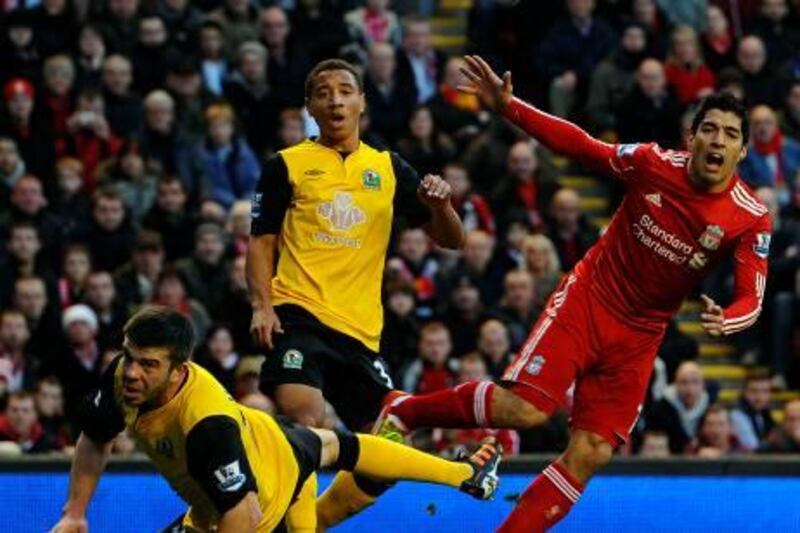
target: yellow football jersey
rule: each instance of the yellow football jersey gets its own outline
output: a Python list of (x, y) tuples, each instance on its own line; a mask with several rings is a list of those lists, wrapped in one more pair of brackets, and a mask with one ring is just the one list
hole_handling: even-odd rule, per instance
[(117, 358), (104, 381), (104, 385), (95, 397), (84, 421), (83, 431), (95, 441), (108, 441), (125, 427), (140, 449), (146, 453), (171, 486), (190, 507), (184, 519), (184, 525), (191, 530), (212, 531), (223, 512), (232, 507), (250, 490), (256, 491), (263, 515), (257, 531), (271, 531), (280, 523), (290, 506), (299, 477), (299, 466), (290, 444), (277, 422), (267, 414), (236, 403), (218, 381), (202, 367), (190, 362), (186, 381), (176, 395), (166, 404), (155, 410), (141, 412), (136, 408), (126, 406), (122, 400), (122, 365)]
[(280, 253), (277, 271), (272, 283), (273, 305), (294, 304), (305, 308), (324, 324), (360, 341), (373, 351), (378, 352), (383, 319), (381, 291), (385, 259), (396, 211), (401, 211), (408, 224), (418, 225), (426, 221), (429, 213), (415, 196), (419, 180), (416, 173), (395, 154), (375, 149), (361, 142), (358, 149), (345, 157), (337, 151), (310, 140), (282, 151), (266, 165), (253, 204), (253, 234), (280, 233)]

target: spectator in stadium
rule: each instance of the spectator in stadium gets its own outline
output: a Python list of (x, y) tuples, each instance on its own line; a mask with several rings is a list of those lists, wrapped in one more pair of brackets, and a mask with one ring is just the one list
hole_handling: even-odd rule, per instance
[[(277, 140), (275, 148), (276, 151), (298, 144), (306, 138), (303, 113), (300, 109), (292, 108), (282, 110), (279, 116)], [(372, 146), (372, 144), (362, 136), (363, 140)]]
[(462, 84), (465, 79), (460, 69), (467, 66), (462, 57), (451, 57), (446, 62), (442, 81), (435, 96), (431, 99), (428, 105), (433, 113), (434, 120), (440, 130), (449, 135), (455, 140), (460, 147), (466, 147), (484, 128), (489, 118), (488, 114), (481, 111), (479, 100), (473, 95), (467, 94), (458, 90), (458, 86)]
[(43, 245), (43, 256), (48, 264), (55, 265), (59, 263), (61, 258), (60, 252), (65, 228), (62, 219), (48, 210), (48, 203), (43, 186), (42, 181), (32, 174), (26, 174), (19, 178), (11, 191), (9, 208), (0, 213), (0, 236), (7, 237), (11, 225), (18, 222), (24, 222), (32, 224), (36, 229)]
[(396, 256), (387, 263), (387, 269), (396, 272), (401, 278), (411, 283), (415, 289), (416, 316), (423, 319), (429, 319), (434, 313), (437, 292), (436, 279), (440, 272), (440, 266), (438, 260), (431, 252), (431, 246), (427, 234), (420, 228), (407, 228), (400, 233), (397, 244)]
[(103, 11), (98, 20), (104, 30), (105, 34), (109, 36), (109, 48), (114, 53), (130, 56), (136, 44), (139, 33), (139, 22), (140, 0), (109, 0), (103, 7)]
[(406, 131), (412, 111), (416, 102), (416, 96), (415, 87), (410, 80), (403, 80), (397, 76), (395, 50), (390, 44), (378, 42), (372, 45), (368, 51), (364, 80), (364, 91), (367, 104), (370, 108), (371, 126), (376, 131), (385, 139), (391, 143), (395, 141)]
[(207, 185), (207, 177), (203, 173), (203, 168), (201, 163), (192, 159), (191, 152), (192, 142), (184, 132), (180, 130), (176, 121), (175, 101), (166, 91), (158, 89), (148, 94), (144, 101), (144, 128), (140, 136), (140, 149), (148, 170), (155, 175), (176, 174), (183, 180), (185, 189), (191, 200), (196, 201), (204, 195)]
[[(222, 5), (209, 13), (206, 19), (215, 21), (221, 24), (224, 34), (224, 41), (230, 55), (236, 52), (244, 42), (256, 41), (258, 37), (258, 11), (254, 4), (247, 0), (223, 0)], [(215, 5), (220, 5), (219, 1)]]
[(617, 120), (618, 134), (620, 142), (630, 142), (643, 139), (655, 142), (662, 146), (677, 146), (680, 138), (680, 105), (668, 87), (663, 65), (655, 59), (646, 59), (639, 66), (636, 76), (636, 83), (622, 101), (617, 111)]
[(217, 96), (222, 96), (223, 80), (228, 76), (229, 66), (225, 51), (222, 25), (218, 22), (213, 20), (204, 20), (199, 29), (199, 44), (198, 44), (203, 84), (206, 89)]
[[(780, 216), (780, 207), (777, 191), (770, 187), (761, 187), (756, 190), (756, 195), (769, 210), (773, 223), (769, 263), (770, 275), (768, 279), (765, 296), (765, 314), (761, 321), (761, 346), (762, 354), (772, 354), (769, 359), (770, 369), (773, 373), (772, 386), (785, 390), (789, 373), (795, 324), (796, 303), (798, 299), (797, 288), (797, 274), (800, 269), (800, 223), (794, 216)], [(798, 183), (795, 177), (794, 194), (797, 197)], [(795, 200), (792, 205), (793, 209), (800, 204)]]
[(443, 166), (442, 173), (444, 179), (450, 185), (452, 190), (451, 203), (461, 219), (466, 231), (481, 230), (492, 235), (496, 235), (496, 226), (494, 216), (487, 200), (479, 194), (473, 192), (472, 185), (468, 169), (463, 165), (457, 162), (449, 162)]
[(219, 98), (203, 87), (199, 62), (192, 56), (175, 53), (170, 55), (167, 67), (167, 72), (165, 86), (175, 101), (176, 107), (176, 120), (179, 130), (183, 131), (190, 139), (197, 140), (202, 138), (205, 132), (204, 114), (207, 107), (217, 102)]
[(83, 220), (91, 208), (91, 197), (87, 192), (84, 186), (84, 165), (80, 160), (70, 157), (61, 157), (56, 164), (56, 172), (57, 188), (55, 200), (48, 210), (60, 219), (62, 232), (66, 234), (73, 230), (77, 223)]
[[(259, 384), (261, 367), (265, 359), (265, 356), (244, 356), (239, 362), (236, 368), (235, 374), (236, 384), (234, 396), (237, 401), (241, 401), (241, 399), (251, 395), (257, 395), (264, 396), (259, 389)], [(271, 412), (275, 411), (274, 404)], [(272, 404), (271, 400), (266, 399)]]
[(113, 157), (107, 159), (100, 164), (97, 170), (97, 180), (100, 187), (110, 186), (116, 189), (121, 196), (126, 209), (137, 222), (154, 205), (156, 194), (156, 177), (148, 170), (140, 153), (138, 144), (131, 141), (126, 141), (121, 146), (117, 154)]
[(296, 39), (286, 11), (278, 5), (272, 5), (261, 10), (259, 16), (261, 42), (266, 48), (268, 53), (267, 74), (268, 83), (274, 91), (278, 106), (282, 109), (289, 107), (302, 107), (304, 103), (304, 83), (306, 75), (313, 65), (303, 42)]
[[(515, 350), (522, 345), (543, 307), (537, 304), (534, 276), (526, 270), (511, 270), (505, 275), (504, 284), (504, 294), (496, 313), (503, 321), (508, 329), (508, 333), (510, 337), (510, 347)], [(496, 372), (489, 371), (494, 376)]]
[(114, 54), (107, 57), (103, 63), (102, 72), (102, 87), (105, 105), (104, 107), (105, 115), (112, 130), (125, 139), (137, 133), (142, 123), (142, 101), (140, 97), (132, 92), (133, 74), (133, 68), (129, 58), (119, 54)]
[(45, 441), (54, 444), (54, 449), (63, 450), (71, 444), (71, 426), (65, 415), (63, 387), (59, 379), (53, 376), (47, 376), (38, 380), (35, 387), (34, 399), (38, 420), (42, 427)]
[(337, 7), (322, 0), (302, 0), (297, 3), (292, 15), (293, 31), (297, 40), (308, 44), (310, 56), (315, 63), (331, 56), (331, 51), (339, 51), (349, 40), (349, 33), (342, 16), (337, 11)]
[(98, 90), (89, 88), (81, 91), (78, 95), (74, 112), (66, 119), (66, 135), (56, 143), (56, 156), (72, 156), (80, 160), (84, 166), (84, 185), (89, 192), (94, 191), (97, 182), (96, 173), (97, 168), (101, 161), (114, 156), (119, 152), (123, 145), (123, 141), (112, 131), (108, 122), (105, 117), (105, 104), (102, 93)]
[(37, 230), (35, 226), (29, 222), (21, 221), (12, 223), (6, 245), (9, 255), (7, 259), (0, 264), (0, 305), (5, 306), (9, 304), (13, 287), (17, 280), (31, 276), (38, 276), (45, 280), (51, 297), (55, 297), (57, 279), (55, 274), (41, 252), (42, 248), (42, 243)]
[(415, 354), (419, 339), (420, 324), (416, 315), (415, 302), (415, 287), (407, 280), (387, 274), (384, 284), (384, 306), (385, 310), (384, 325), (382, 333), (380, 355), (387, 363), (388, 368), (394, 381), (399, 384), (402, 380), (400, 372), (408, 364)]
[(778, 117), (772, 109), (765, 105), (757, 105), (750, 110), (751, 131), (751, 142), (747, 155), (740, 165), (740, 176), (753, 187), (767, 186), (777, 188), (779, 204), (783, 207), (787, 206), (792, 200), (791, 188), (793, 178), (800, 167), (800, 141), (784, 136), (778, 125)]
[(669, 441), (668, 437), (664, 432), (650, 430), (644, 433), (638, 455), (643, 458), (651, 458), (664, 459), (670, 457)]
[(716, 80), (714, 74), (704, 61), (699, 39), (695, 30), (688, 26), (679, 26), (672, 32), (670, 49), (664, 69), (664, 73), (668, 83), (672, 88), (681, 106), (686, 106), (696, 102), (714, 91)]
[(227, 255), (237, 257), (246, 254), (249, 243), (249, 238), (252, 224), (250, 215), (251, 207), (251, 203), (249, 199), (234, 202), (229, 211), (225, 227), (229, 241)]
[(142, 226), (157, 233), (162, 237), (167, 261), (173, 261), (190, 255), (194, 246), (194, 233), (199, 221), (196, 211), (190, 206), (186, 187), (180, 178), (174, 175), (167, 174), (158, 179), (156, 202), (142, 220)]
[[(462, 447), (470, 449), (475, 445), (479, 445), (487, 437), (492, 436), (498, 439), (503, 448), (504, 456), (518, 455), (520, 450), (520, 437), (516, 430), (504, 429), (475, 428), (473, 429), (445, 430), (434, 430), (433, 437), (433, 445), (440, 455), (449, 456), (455, 456)], [(487, 368), (483, 358), (479, 354), (471, 353), (461, 357), (459, 368), (457, 383), (462, 384), (476, 381), (491, 380), (492, 376), (487, 372)]]
[(563, 273), (559, 256), (553, 241), (544, 234), (526, 235), (522, 240), (521, 247), (523, 268), (533, 276), (534, 286), (534, 293), (533, 306), (542, 309), (552, 293), (561, 281)]
[(97, 316), (91, 308), (84, 304), (77, 304), (65, 309), (62, 318), (62, 325), (66, 341), (66, 348), (59, 356), (55, 364), (54, 373), (62, 378), (65, 388), (66, 411), (71, 416), (75, 416), (80, 403), (87, 393), (100, 386), (101, 366), (101, 351), (97, 342), (98, 326)]
[(658, 0), (658, 4), (670, 24), (674, 26), (685, 25), (692, 27), (695, 31), (700, 32), (705, 29), (706, 22), (707, 0)]
[(780, 130), (788, 136), (796, 140), (800, 141), (800, 79), (795, 79), (789, 85), (781, 115)]
[(746, 104), (750, 107), (760, 104), (764, 104), (776, 109), (780, 106), (782, 97), (781, 82), (769, 65), (766, 48), (762, 39), (754, 35), (748, 35), (740, 40), (737, 50), (737, 65), (743, 76), (743, 83), (745, 90)]
[(441, 172), (446, 163), (454, 159), (456, 154), (456, 147), (452, 140), (444, 133), (439, 131), (435, 123), (430, 109), (425, 106), (420, 106), (413, 109), (408, 120), (408, 133), (397, 141), (396, 145), (398, 153), (402, 156), (421, 174)]
[(681, 364), (676, 373), (675, 383), (666, 388), (663, 398), (655, 403), (645, 417), (647, 430), (662, 431), (668, 435), (670, 451), (674, 454), (683, 453), (687, 446), (697, 435), (700, 420), (710, 404), (708, 393), (705, 389), (702, 371), (698, 364), (690, 360)]
[(20, 391), (10, 394), (4, 414), (0, 416), (0, 442), (12, 442), (18, 444), (20, 452), (34, 454), (57, 450), (57, 443), (49, 442), (43, 428), (38, 419), (33, 396), (29, 392)]
[(249, 327), (252, 317), (251, 303), (247, 292), (246, 271), (246, 256), (237, 256), (231, 263), (227, 285), (221, 302), (219, 306), (218, 316), (223, 317), (229, 326), (230, 331), (233, 337), (234, 344), (239, 352), (243, 354), (257, 353), (258, 350), (249, 331)]
[(767, 437), (772, 431), (775, 425), (771, 412), (770, 403), (771, 382), (768, 374), (750, 374), (745, 381), (742, 394), (737, 405), (731, 412), (731, 424), (733, 433), (743, 448), (753, 452), (765, 443)]
[(237, 365), (241, 361), (228, 326), (218, 324), (209, 328), (205, 341), (205, 356), (202, 365), (233, 395), (235, 391)]
[[(529, 140), (519, 140), (513, 144), (508, 152), (507, 161), (507, 175), (497, 182), (491, 195), (493, 211), (498, 214), (499, 231), (504, 232), (506, 224), (506, 218), (513, 216), (525, 216), (532, 228), (543, 228), (546, 208), (556, 190), (556, 183), (540, 179), (539, 164), (536, 149), (536, 143)], [(504, 217), (499, 214), (506, 213)]]
[(89, 250), (86, 246), (80, 243), (72, 243), (65, 247), (61, 272), (62, 276), (58, 280), (58, 292), (61, 308), (64, 309), (74, 304), (82, 302), (85, 296), (88, 277), (92, 270), (91, 257)]
[(759, 15), (753, 23), (752, 32), (761, 38), (765, 46), (769, 62), (776, 67), (782, 65), (792, 57), (800, 47), (800, 30), (797, 25), (797, 13), (791, 14), (787, 0), (762, 0)]
[(5, 22), (0, 40), (0, 83), (4, 84), (13, 77), (17, 76), (30, 80), (39, 81), (41, 77), (41, 56), (36, 45), (35, 32), (29, 10), (23, 9), (16, 9), (5, 15)]
[(153, 297), (155, 285), (163, 269), (165, 256), (163, 241), (160, 233), (145, 229), (140, 231), (132, 251), (131, 260), (116, 271), (114, 276), (120, 303), (127, 309), (149, 302)]
[(191, 322), (195, 332), (196, 338), (204, 338), (212, 324), (211, 319), (202, 304), (189, 297), (186, 282), (182, 274), (174, 268), (168, 266), (162, 270), (155, 287), (152, 303), (169, 307), (186, 316)]
[(41, 113), (34, 113), (34, 104), (35, 90), (31, 82), (26, 79), (17, 77), (6, 82), (3, 92), (4, 101), (5, 105), (0, 113), (0, 135), (14, 139), (30, 172), (44, 179), (52, 175), (52, 168), (55, 161), (54, 142), (53, 132), (47, 126), (41, 118)]
[(6, 390), (11, 393), (31, 388), (41, 365), (37, 357), (29, 351), (30, 332), (24, 314), (17, 310), (9, 308), (0, 311), (0, 359), (8, 363)]
[(687, 448), (685, 454), (696, 455), (701, 458), (716, 459), (731, 454), (750, 451), (742, 446), (736, 435), (732, 430), (728, 410), (720, 405), (711, 405), (702, 416), (699, 422), (697, 436)]
[(477, 346), (477, 334), (481, 323), (490, 317), (482, 300), (480, 290), (468, 276), (463, 275), (455, 280), (455, 285), (442, 294), (449, 296), (449, 301), (445, 301), (444, 318), (449, 331), (454, 331), (459, 333), (453, 340), (455, 356), (459, 356), (475, 350)]
[(398, 50), (397, 63), (398, 79), (411, 79), (416, 87), (417, 103), (424, 104), (434, 97), (442, 80), (447, 58), (444, 53), (433, 47), (431, 26), (428, 19), (417, 15), (409, 15), (403, 18), (402, 47)]
[(35, 108), (42, 116), (44, 123), (51, 129), (57, 140), (62, 140), (69, 133), (67, 127), (67, 120), (74, 110), (75, 102), (75, 87), (76, 73), (74, 63), (68, 55), (54, 55), (46, 58), (43, 67), (44, 85), (43, 90), (38, 93)]
[(800, 453), (800, 400), (789, 400), (784, 406), (783, 411), (783, 421), (780, 427), (775, 427), (767, 439), (767, 442), (759, 448), (758, 452), (767, 453), (791, 453), (795, 454)]
[(102, 78), (102, 70), (107, 54), (106, 38), (100, 26), (91, 21), (82, 25), (79, 31), (77, 43), (77, 50), (74, 57), (76, 69), (76, 86), (81, 87), (89, 86), (94, 87), (99, 86)]
[(451, 357), (453, 347), (450, 330), (441, 322), (430, 322), (421, 328), (418, 349), (419, 357), (415, 360), (403, 371), (402, 388), (407, 391), (420, 393), (424, 391), (429, 392), (445, 389), (454, 385), (456, 380), (457, 364), (456, 360)]
[[(265, 150), (274, 144), (274, 134), (272, 130), (277, 121), (278, 109), (276, 100), (267, 82), (266, 67), (268, 58), (266, 48), (258, 42), (245, 42), (238, 48), (236, 68), (223, 83), (223, 95), (235, 110), (247, 141), (257, 155), (263, 154)], [(273, 125), (273, 128), (265, 127), (265, 125)]]
[(9, 205), (11, 192), (16, 184), (26, 173), (26, 165), (24, 161), (20, 156), (19, 148), (14, 140), (8, 137), (0, 137), (0, 209), (7, 209)]
[(117, 292), (112, 275), (106, 271), (95, 271), (88, 275), (85, 302), (95, 312), (98, 323), (97, 341), (101, 350), (118, 348), (122, 342), (122, 328), (129, 315), (124, 305), (117, 297)]
[(131, 218), (126, 212), (121, 196), (115, 188), (105, 187), (97, 190), (93, 196), (93, 205), (91, 215), (74, 233), (70, 238), (75, 241), (86, 243), (90, 249), (94, 268), (101, 270), (113, 271), (121, 266), (128, 260), (136, 235), (136, 229)]
[(589, 122), (594, 130), (600, 132), (604, 136), (612, 135), (616, 128), (616, 117), (615, 112), (624, 97), (634, 85), (636, 72), (640, 64), (648, 55), (647, 35), (644, 27), (634, 22), (628, 22), (622, 29), (619, 45), (613, 53), (597, 65), (591, 75), (586, 109)]
[(78, 30), (77, 20), (73, 2), (66, 0), (44, 0), (31, 10), (32, 21), (36, 29), (37, 41), (37, 46), (43, 57), (49, 57), (56, 54), (72, 52), (74, 46), (75, 36)]
[(195, 52), (196, 39), (199, 28), (203, 21), (205, 15), (189, 0), (159, 0), (154, 7), (155, 11), (164, 22), (169, 36), (170, 44), (184, 53), (190, 54)]
[(547, 234), (556, 248), (562, 270), (567, 271), (572, 269), (599, 237), (599, 232), (596, 227), (591, 224), (581, 210), (580, 197), (577, 191), (567, 188), (561, 188), (553, 197), (550, 210), (550, 217)]
[(733, 66), (735, 62), (735, 42), (733, 32), (727, 17), (722, 9), (717, 5), (709, 4), (707, 11), (707, 25), (706, 30), (702, 37), (703, 56), (707, 65), (715, 72), (727, 67)]
[(453, 287), (458, 286), (461, 278), (466, 277), (479, 289), (481, 302), (488, 307), (495, 305), (502, 295), (503, 276), (502, 265), (495, 258), (494, 252), (495, 238), (486, 232), (478, 230), (474, 230), (467, 233), (462, 255), (458, 262), (451, 272), (443, 273), (438, 289), (443, 294), (449, 294)]
[(235, 201), (250, 198), (257, 184), (260, 173), (259, 161), (246, 141), (237, 134), (235, 127), (235, 117), (233, 108), (224, 102), (208, 106), (205, 111), (206, 135), (204, 141), (195, 148), (195, 157), (201, 160), (204, 166), (204, 174), (209, 177), (209, 189), (207, 198), (221, 205), (227, 212)]
[(166, 79), (168, 54), (169, 48), (167, 31), (163, 19), (153, 14), (143, 14), (139, 21), (139, 29), (137, 43), (130, 55), (133, 68), (133, 89), (140, 94), (147, 94), (163, 86)]
[(344, 18), (351, 40), (356, 42), (365, 49), (370, 49), (374, 44), (385, 43), (395, 47), (401, 45), (401, 29), (398, 17), (390, 8), (390, 0), (366, 0), (365, 6), (356, 8), (346, 13)]
[(48, 295), (44, 280), (38, 277), (28, 277), (18, 279), (14, 286), (13, 308), (22, 312), (25, 316), (30, 333), (30, 340), (27, 345), (28, 351), (38, 357), (43, 366), (49, 366), (60, 347), (63, 336), (59, 313), (57, 307), (49, 305)]
[(500, 380), (506, 368), (511, 361), (514, 355), (511, 350), (509, 330), (504, 323), (496, 319), (489, 319), (481, 324), (477, 342), (477, 351), (483, 359), (490, 378), (494, 380)]
[(540, 71), (549, 88), (549, 96), (550, 110), (559, 117), (567, 117), (576, 107), (580, 107), (584, 101), (592, 71), (600, 61), (609, 55), (615, 47), (616, 39), (613, 31), (606, 21), (594, 16), (595, 0), (567, 0), (568, 19), (561, 22), (553, 27), (541, 43), (538, 60)]
[(195, 244), (194, 253), (191, 257), (179, 260), (175, 264), (175, 268), (182, 276), (186, 283), (188, 293), (214, 315), (218, 312), (228, 284), (230, 265), (224, 256), (225, 251), (224, 230), (214, 223), (203, 223), (196, 229), (194, 240)]

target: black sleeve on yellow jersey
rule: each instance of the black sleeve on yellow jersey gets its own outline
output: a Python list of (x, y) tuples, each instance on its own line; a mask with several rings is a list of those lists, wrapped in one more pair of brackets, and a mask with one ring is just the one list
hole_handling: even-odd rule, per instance
[(257, 488), (241, 438), (239, 427), (231, 417), (224, 415), (217, 415), (204, 418), (191, 429), (186, 438), (187, 465), (190, 475), (197, 481), (214, 504), (219, 513), (223, 514), (235, 506), (250, 492), (257, 492)]
[(277, 154), (262, 164), (261, 175), (253, 199), (251, 207), (251, 234), (255, 236), (267, 234), (279, 234), (285, 214), (291, 202), (292, 190), (289, 182), (288, 169), (281, 155)]
[(116, 370), (122, 359), (121, 354), (111, 362), (102, 377), (99, 389), (87, 395), (79, 408), (78, 417), (79, 426), (84, 433), (95, 442), (108, 442), (112, 440), (124, 429), (125, 425), (123, 414), (115, 398), (114, 386)]
[(416, 227), (426, 224), (430, 219), (430, 210), (421, 201), (417, 195), (417, 190), (421, 182), (421, 178), (413, 167), (412, 167), (396, 153), (392, 152), (391, 159), (396, 180), (396, 188), (394, 198), (394, 217), (403, 220), (405, 227)]

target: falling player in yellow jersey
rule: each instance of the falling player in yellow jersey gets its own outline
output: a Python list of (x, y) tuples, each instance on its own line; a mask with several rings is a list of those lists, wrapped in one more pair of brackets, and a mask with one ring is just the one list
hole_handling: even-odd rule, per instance
[(101, 388), (88, 398), (81, 419), (82, 429), (72, 466), (69, 493), (63, 516), (53, 529), (54, 533), (84, 533), (89, 529), (84, 515), (110, 452), (110, 441), (125, 428), (179, 495), (190, 505), (189, 510), (170, 531), (212, 531), (223, 533), (268, 532), (285, 522), (290, 531), (315, 531), (316, 469), (324, 467), (351, 471), (386, 480), (406, 479), (455, 486), (479, 499), (490, 499), (497, 485), (496, 472), (502, 450), (493, 442), (487, 442), (471, 457), (462, 461), (447, 461), (391, 441), (372, 436), (284, 424), (265, 413), (236, 403), (210, 374), (189, 360), (194, 340), (192, 327), (187, 319), (169, 308), (150, 306), (136, 313), (125, 326), (122, 354), (114, 360), (104, 375)]

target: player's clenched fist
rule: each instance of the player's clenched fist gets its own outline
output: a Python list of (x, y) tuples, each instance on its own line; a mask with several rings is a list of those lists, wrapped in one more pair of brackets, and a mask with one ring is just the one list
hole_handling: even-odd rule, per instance
[(439, 208), (448, 204), (452, 194), (452, 190), (450, 185), (438, 175), (427, 174), (422, 181), (417, 191), (421, 201), (429, 207), (433, 209)]
[(263, 309), (254, 309), (251, 324), (250, 330), (253, 337), (259, 345), (272, 350), (274, 346), (273, 333), (282, 333), (284, 332), (279, 318), (272, 307), (270, 306)]
[(704, 308), (700, 316), (704, 330), (712, 337), (721, 337), (724, 333), (723, 327), (724, 321), (724, 316), (723, 309), (712, 300), (712, 299), (705, 295), (701, 295)]

